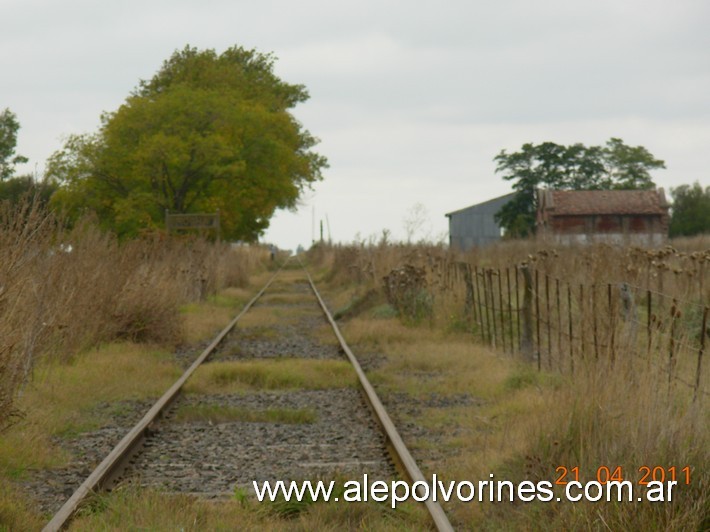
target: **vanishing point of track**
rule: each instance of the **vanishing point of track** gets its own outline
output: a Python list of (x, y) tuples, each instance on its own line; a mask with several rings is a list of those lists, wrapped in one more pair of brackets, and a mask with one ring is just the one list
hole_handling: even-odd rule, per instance
[[(90, 494), (110, 487), (139, 451), (143, 443), (180, 394), (183, 386), (200, 365), (213, 354), (242, 317), (253, 307), (275, 281), (283, 269), (274, 274), (260, 291), (246, 304), (242, 310), (212, 341), (200, 354), (184, 373), (147, 412), (143, 417), (122, 439), (75, 491), (45, 527), (45, 531), (60, 530), (69, 522), (80, 505)], [(352, 351), (347, 344), (310, 275), (304, 268), (310, 289), (315, 296), (326, 319), (330, 324), (343, 352), (356, 372), (360, 389), (372, 413), (384, 436), (390, 456), (400, 472), (410, 483), (426, 481)], [(453, 530), (439, 503), (428, 500), (425, 504), (435, 526), (439, 530)]]

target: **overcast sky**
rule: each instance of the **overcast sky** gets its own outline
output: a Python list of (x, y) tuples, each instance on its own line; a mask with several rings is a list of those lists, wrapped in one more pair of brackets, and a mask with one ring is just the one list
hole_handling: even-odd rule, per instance
[(657, 185), (667, 188), (694, 181), (710, 185), (710, 3), (706, 0), (418, 0), (298, 1), (124, 0), (110, 3), (91, 0), (0, 0), (0, 110), (9, 106), (21, 123), (17, 152), (31, 159), (22, 170), (42, 172), (47, 157), (62, 146), (63, 135), (96, 131), (101, 111), (115, 111), (141, 79), (150, 78), (173, 51), (188, 45), (222, 51), (234, 44), (276, 54), (276, 73), (287, 82), (305, 84), (312, 98), (294, 110), (302, 125), (322, 141), (315, 150), (329, 158), (330, 167), (296, 213), (278, 212), (264, 239), (286, 248), (309, 244), (320, 219), (327, 220), (333, 240), (346, 242), (379, 234), (386, 228), (397, 238), (405, 237), (405, 221), (419, 203), (425, 207), (428, 220), (417, 237), (446, 235), (445, 213), (510, 192), (510, 183), (495, 175), (493, 158), (501, 149), (516, 150), (525, 142), (604, 144), (613, 135), (632, 145), (643, 145), (668, 166), (653, 175)]

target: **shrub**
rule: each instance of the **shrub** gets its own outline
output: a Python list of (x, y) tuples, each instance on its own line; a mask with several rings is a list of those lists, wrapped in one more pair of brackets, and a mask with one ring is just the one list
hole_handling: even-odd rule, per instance
[(57, 217), (43, 208), (38, 200), (28, 199), (18, 204), (0, 203), (0, 430), (18, 414), (12, 410), (13, 399), (23, 383), (28, 380), (37, 361), (43, 357), (68, 360), (76, 353), (103, 342), (119, 339), (172, 346), (182, 341), (183, 335), (179, 309), (182, 304), (200, 300), (226, 286), (246, 285), (249, 271), (265, 260), (266, 252), (259, 248), (232, 248), (227, 244), (216, 244), (193, 238), (168, 238), (162, 234), (152, 234), (136, 240), (120, 242), (112, 235), (101, 231), (92, 218), (83, 219), (71, 229), (66, 229)]

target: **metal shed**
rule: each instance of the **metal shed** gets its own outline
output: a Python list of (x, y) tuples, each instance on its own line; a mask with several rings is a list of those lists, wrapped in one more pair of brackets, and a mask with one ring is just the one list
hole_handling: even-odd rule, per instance
[(511, 193), (490, 200), (455, 211), (446, 214), (449, 220), (449, 243), (451, 247), (464, 251), (470, 250), (471, 248), (485, 246), (501, 239), (501, 227), (494, 219), (494, 215), (508, 202), (514, 197), (515, 193)]

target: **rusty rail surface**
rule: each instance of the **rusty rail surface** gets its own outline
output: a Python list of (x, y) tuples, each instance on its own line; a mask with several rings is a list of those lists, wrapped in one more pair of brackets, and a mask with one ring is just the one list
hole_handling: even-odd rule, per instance
[[(234, 328), (238, 321), (266, 291), (283, 268), (283, 265), (269, 280), (265, 285), (245, 306), (242, 310), (218, 335), (168, 391), (161, 397), (136, 426), (128, 432), (100, 464), (79, 487), (44, 528), (42, 532), (52, 532), (60, 530), (67, 524), (86, 497), (109, 483), (115, 473), (133, 453), (133, 451), (143, 440), (150, 427), (176, 398), (187, 380), (200, 365), (204, 362), (230, 331)], [(316, 287), (310, 274), (299, 260), (299, 264), (304, 271), (311, 288), (326, 318), (330, 324), (344, 352), (355, 370), (365, 398), (383, 431), (388, 441), (388, 446), (394, 460), (411, 483), (426, 481), (361, 367), (357, 359), (347, 344), (330, 312)], [(424, 503), (438, 531), (454, 531), (440, 504), (429, 499)]]
[[(362, 390), (378, 422), (386, 435), (395, 459), (401, 466), (410, 483), (421, 482), (428, 483), (403, 441), (396, 428), (360, 365), (356, 357), (347, 344), (336, 323), (315, 285), (311, 276), (304, 268), (311, 287), (344, 352), (355, 370)], [(425, 502), (426, 507), (438, 531), (453, 531), (453, 528), (439, 503), (433, 501), (430, 496)]]

